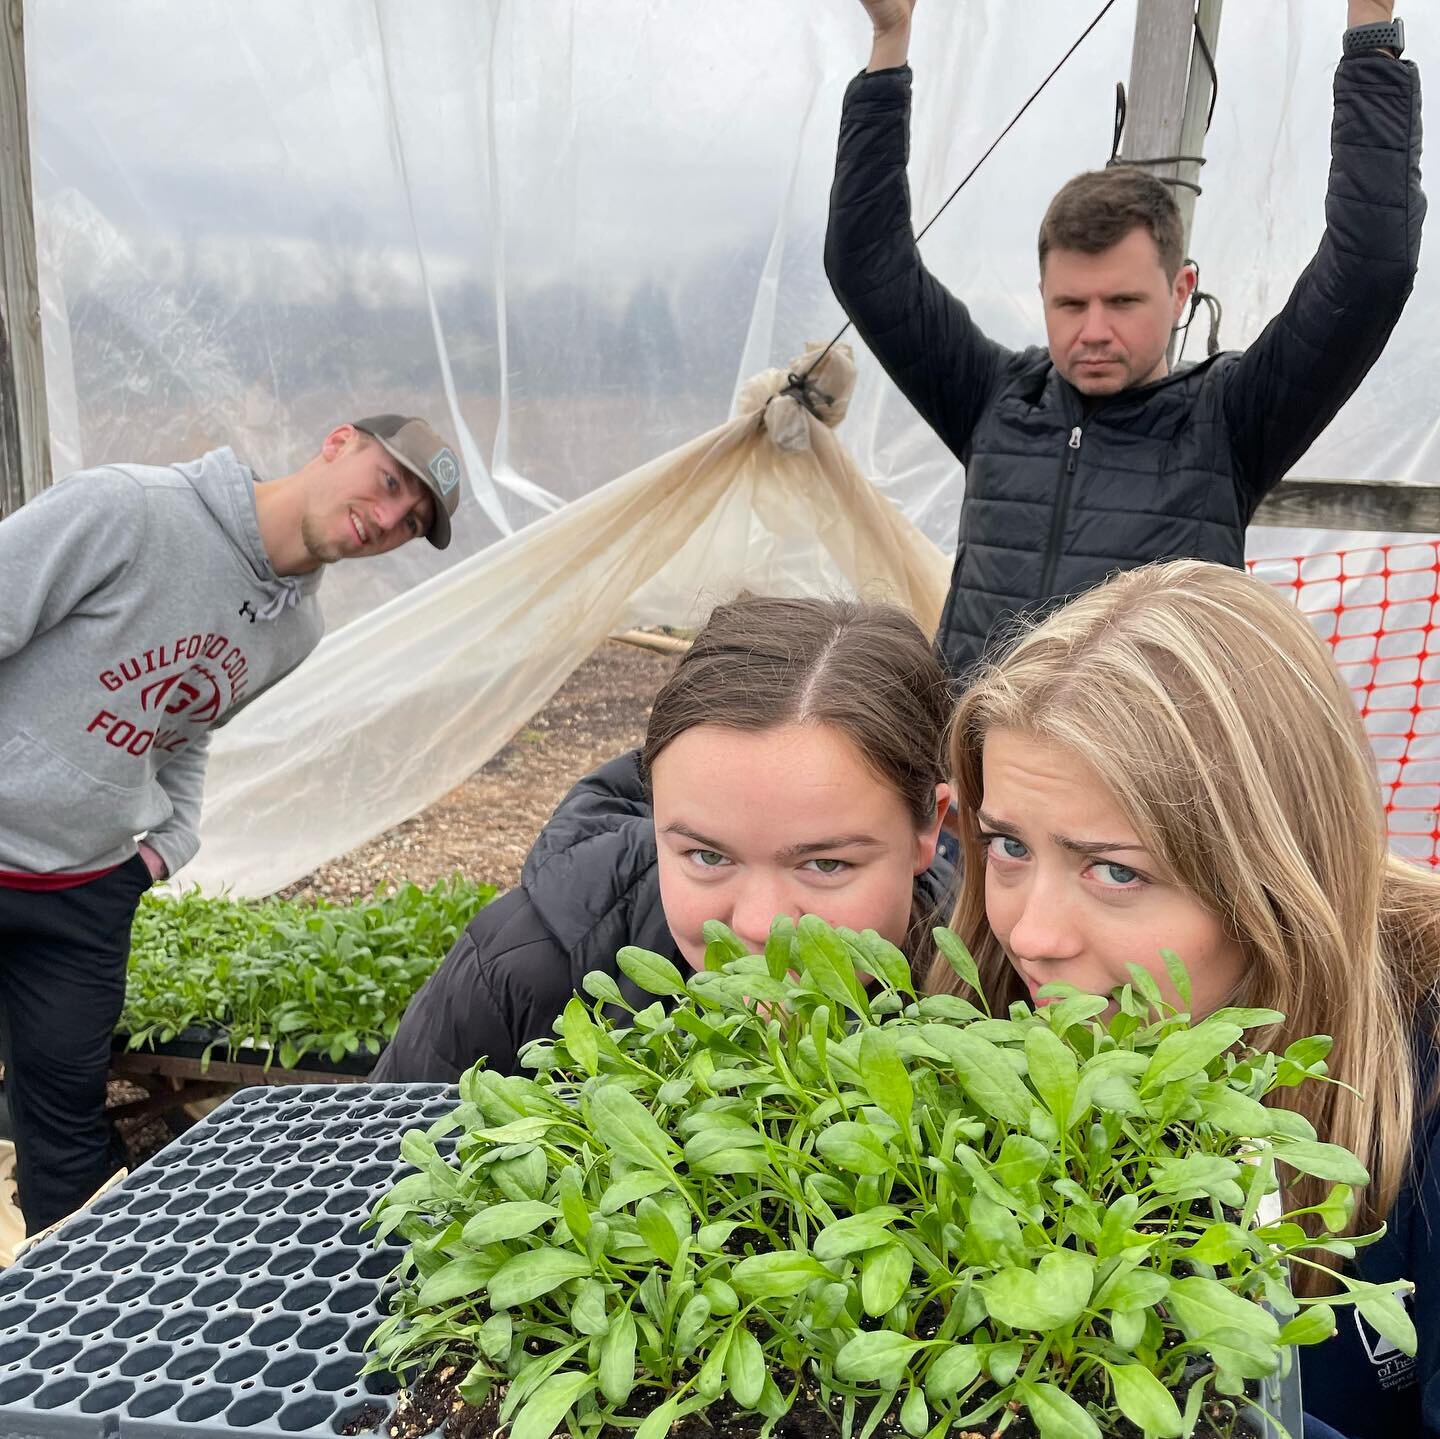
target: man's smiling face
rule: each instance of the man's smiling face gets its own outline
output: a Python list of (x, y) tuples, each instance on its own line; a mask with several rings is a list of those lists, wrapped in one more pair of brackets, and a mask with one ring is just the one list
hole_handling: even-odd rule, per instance
[(323, 480), (317, 485), (301, 521), (302, 537), (309, 555), (324, 564), (340, 559), (383, 554), (427, 533), (434, 516), (434, 494), (412, 472), (397, 462), (382, 445), (347, 424), (331, 432), (321, 450), (326, 463)]

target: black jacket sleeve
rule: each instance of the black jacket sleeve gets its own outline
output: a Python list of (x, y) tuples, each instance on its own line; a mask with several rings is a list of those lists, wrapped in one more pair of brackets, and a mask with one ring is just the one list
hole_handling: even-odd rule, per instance
[(864, 341), (895, 383), (951, 450), (964, 461), (973, 430), (1009, 352), (980, 333), (967, 308), (928, 272), (921, 260), (914, 236), (906, 167), (908, 159), (911, 73), (909, 66), (858, 75), (848, 87), (844, 101), (825, 249), (825, 268), (834, 293)]
[(473, 918), (441, 965), (409, 1003), (395, 1035), (370, 1075), (371, 1082), (453, 1082), (482, 1056), (490, 1069), (502, 1074), (519, 1073), (518, 1052), (526, 1041), (547, 1034), (573, 991), (566, 956), (540, 920), (525, 890), (516, 888), (494, 900)]
[(1426, 202), (1420, 187), (1421, 111), (1417, 67), (1380, 54), (1343, 59), (1337, 70), (1325, 231), (1317, 254), (1297, 282), (1285, 306), (1226, 375), (1225, 405), (1246, 519), (1326, 427), (1378, 359), (1413, 287)]

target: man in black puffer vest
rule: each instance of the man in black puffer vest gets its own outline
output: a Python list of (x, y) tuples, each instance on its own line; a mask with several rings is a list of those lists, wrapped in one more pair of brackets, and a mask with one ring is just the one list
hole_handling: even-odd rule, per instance
[(1161, 559), (1193, 557), (1241, 565), (1246, 527), (1261, 500), (1319, 435), (1377, 360), (1413, 287), (1425, 201), (1419, 186), (1420, 88), (1417, 69), (1398, 57), (1404, 38), (1390, 0), (1349, 0), (1349, 26), (1337, 72), (1325, 236), (1283, 309), (1251, 347), (1169, 371), (1168, 341), (1195, 288), (1195, 271), (1184, 263), (1179, 215), (1167, 187), (1141, 170), (1120, 167), (1078, 176), (1055, 197), (1040, 232), (1041, 285), (1049, 347), (1011, 351), (981, 334), (966, 309), (923, 266), (914, 240), (906, 175), (911, 72), (906, 62), (914, 0), (861, 0), (876, 30), (871, 63), (845, 93), (825, 262), (833, 289), (862, 337), (896, 384), (966, 468), (966, 486), (955, 566), (936, 642), (953, 677), (962, 677), (1017, 613), (1050, 608), (1118, 571)]

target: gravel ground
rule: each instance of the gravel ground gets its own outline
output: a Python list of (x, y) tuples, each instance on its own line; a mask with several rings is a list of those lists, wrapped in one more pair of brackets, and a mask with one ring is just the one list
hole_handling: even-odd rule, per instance
[(408, 879), (425, 886), (458, 870), (471, 879), (506, 889), (517, 883), (525, 856), (543, 824), (570, 786), (596, 765), (641, 742), (653, 697), (673, 667), (673, 659), (626, 643), (608, 640), (577, 670), (536, 716), (487, 764), (427, 810), (301, 880), (284, 892), (287, 897), (322, 896), (341, 901), (373, 893), (378, 886)]

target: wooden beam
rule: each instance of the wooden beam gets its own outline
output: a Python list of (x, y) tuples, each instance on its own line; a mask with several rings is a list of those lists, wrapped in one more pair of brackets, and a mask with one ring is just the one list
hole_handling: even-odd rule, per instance
[[(1203, 156), (1214, 83), (1204, 52), (1199, 44), (1193, 44), (1180, 135), (1179, 154)], [(1222, 0), (1197, 0), (1195, 24), (1205, 41), (1212, 59), (1218, 60), (1217, 52)], [(1176, 197), (1181, 213), (1187, 255), (1189, 250), (1197, 194), (1185, 186), (1176, 186)], [(1188, 163), (1176, 168), (1179, 177), (1201, 185), (1201, 168), (1198, 164)]]
[(204, 1081), (236, 1086), (315, 1084), (335, 1085), (363, 1083), (368, 1077), (363, 1073), (345, 1073), (334, 1070), (286, 1069), (276, 1064), (266, 1068), (262, 1063), (236, 1062), (223, 1058), (223, 1050), (203, 1068), (199, 1058), (143, 1051), (112, 1051), (110, 1072), (118, 1078), (135, 1079), (149, 1075), (159, 1075), (187, 1081)]
[[(1191, 65), (1194, 19), (1194, 0), (1140, 0), (1137, 9), (1127, 96), (1127, 116), (1119, 158), (1132, 162), (1181, 154), (1181, 136)], [(1180, 166), (1146, 166), (1161, 178), (1183, 176)], [(1194, 180), (1193, 174), (1184, 173), (1183, 178)]]
[(1285, 480), (1263, 501), (1251, 523), (1261, 526), (1440, 535), (1440, 487), (1394, 482), (1362, 482), (1328, 479), (1293, 478)]
[[(1127, 97), (1128, 110), (1118, 158), (1133, 163), (1171, 156), (1202, 156), (1212, 90), (1210, 67), (1195, 35), (1198, 26), (1213, 58), (1216, 48), (1223, 0), (1140, 0), (1137, 10)], [(1181, 163), (1147, 164), (1143, 167), (1159, 178), (1180, 181), (1172, 187), (1182, 220), (1184, 252), (1188, 255), (1197, 195), (1201, 167), (1196, 160)], [(1173, 364), (1178, 337), (1172, 337), (1168, 357)]]
[(24, 53), (22, 0), (0, 0), (0, 515), (8, 514), (51, 482), (33, 211)]

